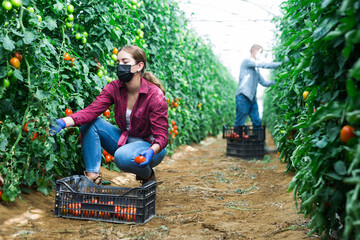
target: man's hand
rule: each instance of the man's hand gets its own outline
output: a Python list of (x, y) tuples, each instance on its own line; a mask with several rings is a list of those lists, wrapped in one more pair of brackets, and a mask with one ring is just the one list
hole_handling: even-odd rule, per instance
[(54, 125), (50, 125), (49, 135), (50, 134), (52, 136), (56, 135), (59, 132), (64, 128), (65, 128), (66, 125), (64, 120), (62, 119), (56, 119)]
[(153, 159), (154, 154), (154, 150), (151, 148), (148, 149), (144, 151), (139, 155), (144, 156), (145, 159), (146, 160), (138, 165), (140, 168), (143, 168), (150, 164), (152, 157)]

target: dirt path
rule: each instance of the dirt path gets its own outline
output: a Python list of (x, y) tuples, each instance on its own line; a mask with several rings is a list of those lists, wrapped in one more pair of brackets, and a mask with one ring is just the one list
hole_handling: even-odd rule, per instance
[[(207, 239), (285, 239), (289, 240), (308, 239), (317, 239), (308, 237), (306, 225), (308, 221), (295, 212), (292, 194), (286, 192), (288, 184), (293, 174), (285, 174), (285, 164), (280, 163), (275, 154), (266, 156), (264, 161), (247, 161), (236, 158), (225, 156), (226, 148), (226, 140), (218, 138), (208, 138), (200, 144), (189, 146), (184, 146), (177, 150), (172, 157), (166, 157), (156, 170), (157, 177), (160, 184), (157, 189), (156, 212), (156, 217), (144, 225), (113, 224), (101, 222), (75, 220), (53, 217), (54, 197), (50, 196), (46, 197), (38, 192), (23, 195), (23, 201), (17, 201), (7, 206), (0, 204), (0, 239), (150, 239)], [(139, 186), (133, 175), (113, 172), (102, 169), (105, 180), (111, 181), (113, 186)], [(274, 146), (272, 140), (267, 139), (267, 145)]]

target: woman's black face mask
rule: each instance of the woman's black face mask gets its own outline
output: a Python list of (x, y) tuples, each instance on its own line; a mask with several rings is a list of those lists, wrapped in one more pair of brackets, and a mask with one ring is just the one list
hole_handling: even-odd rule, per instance
[(119, 64), (117, 67), (117, 75), (120, 81), (125, 82), (129, 82), (131, 80), (135, 73), (131, 73), (131, 69), (132, 65), (128, 64)]

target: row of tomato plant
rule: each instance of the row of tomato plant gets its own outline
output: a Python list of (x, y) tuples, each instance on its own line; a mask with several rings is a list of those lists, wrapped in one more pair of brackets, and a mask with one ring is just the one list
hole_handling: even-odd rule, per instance
[(316, 233), (326, 238), (331, 235), (341, 239), (360, 239), (360, 125), (360, 28), (360, 6), (358, 1), (349, 0), (301, 1), (289, 0), (280, 5), (284, 15), (276, 19), (278, 31), (275, 58), (286, 63), (274, 74), (276, 85), (270, 89), (266, 96), (264, 119), (271, 131), (282, 157), (287, 163), (287, 169), (296, 173), (289, 186), (289, 191), (293, 191), (295, 201), (301, 200), (299, 211), (311, 219), (310, 228), (310, 235)]
[[(90, 1), (78, 0), (69, 1), (55, 0), (45, 2), (41, 0), (12, 0), (3, 2), (0, 12), (0, 109), (0, 173), (6, 180), (1, 190), (4, 201), (14, 201), (16, 197), (21, 197), (21, 192), (29, 190), (28, 186), (36, 186), (39, 191), (47, 195), (54, 185), (55, 179), (82, 172), (83, 164), (81, 149), (81, 139), (78, 128), (67, 128), (54, 137), (48, 135), (48, 126), (54, 119), (65, 116), (70, 111), (78, 111), (92, 102), (106, 84), (116, 78), (116, 53), (121, 46), (130, 44), (137, 45), (144, 49), (148, 58), (148, 70), (154, 73), (162, 82), (165, 88), (169, 106), (169, 138), (168, 151), (170, 155), (177, 146), (201, 141), (209, 134), (216, 135), (234, 114), (234, 81), (230, 74), (214, 54), (209, 43), (200, 38), (188, 25), (186, 18), (175, 1), (155, 0), (94, 0)], [(111, 158), (104, 154), (103, 164), (110, 169), (117, 169)], [(112, 106), (102, 117), (115, 124)]]

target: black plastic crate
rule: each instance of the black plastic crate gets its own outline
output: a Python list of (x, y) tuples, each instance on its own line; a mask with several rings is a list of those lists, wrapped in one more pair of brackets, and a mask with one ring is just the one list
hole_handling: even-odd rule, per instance
[(227, 143), (226, 154), (228, 156), (240, 157), (239, 158), (250, 160), (248, 159), (263, 159), (265, 151), (264, 148), (264, 140), (256, 140), (252, 141), (245, 139), (240, 140), (236, 139), (227, 139)]
[(85, 176), (74, 175), (66, 178), (60, 179), (56, 181), (56, 190), (54, 214), (55, 217), (60, 217), (87, 220), (103, 221), (107, 222), (118, 223), (143, 224), (147, 222), (155, 216), (156, 182), (152, 181), (138, 188), (127, 188), (96, 185)]
[(264, 141), (265, 139), (265, 131), (266, 127), (264, 125), (258, 126), (249, 125), (243, 126), (239, 126), (235, 128), (234, 126), (230, 125), (224, 125), (223, 128), (223, 138), (226, 139), (248, 140), (251, 141)]

